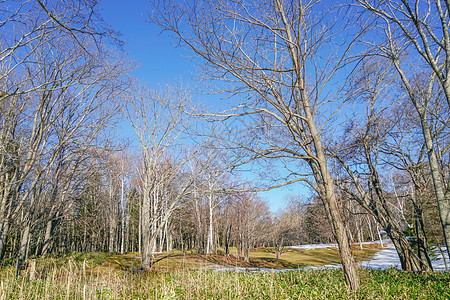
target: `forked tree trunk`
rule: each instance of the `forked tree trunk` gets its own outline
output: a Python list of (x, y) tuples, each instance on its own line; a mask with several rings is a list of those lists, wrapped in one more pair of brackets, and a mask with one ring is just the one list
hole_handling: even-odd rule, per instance
[(426, 236), (425, 227), (423, 219), (423, 210), (419, 207), (415, 206), (414, 210), (415, 218), (415, 228), (418, 247), (418, 254), (419, 258), (422, 263), (428, 265), (426, 266), (429, 270), (433, 270), (431, 259), (428, 252), (429, 249), (427, 240)]
[(368, 145), (364, 142), (364, 148), (366, 160), (370, 171), (370, 181), (374, 190), (375, 194), (373, 197), (377, 196), (380, 207), (377, 208), (377, 204), (366, 203), (373, 215), (380, 223), (383, 226), (394, 245), (399, 256), (403, 270), (411, 272), (424, 271), (428, 271), (429, 269), (427, 265), (421, 262), (421, 261), (410, 245), (397, 219), (390, 213), (385, 194), (382, 188), (380, 177), (372, 160), (370, 151)]
[(412, 248), (401, 228), (397, 221), (387, 214), (381, 215), (374, 206), (372, 213), (376, 216), (377, 220), (385, 230), (394, 245), (399, 257), (401, 264), (402, 270), (413, 272), (424, 271), (428, 271), (429, 269), (428, 265), (420, 260), (419, 258)]
[(417, 272), (422, 270), (422, 265), (420, 260), (417, 255), (413, 250), (410, 245), (408, 241), (403, 234), (400, 234), (394, 230), (386, 230), (395, 247), (400, 259), (402, 269), (411, 272)]
[(279, 259), (282, 253), (282, 249), (281, 247), (277, 247), (276, 252), (276, 262), (279, 263)]
[(389, 214), (383, 215), (379, 214), (377, 217), (377, 221), (383, 226), (387, 234), (391, 240), (395, 247), (399, 257), (401, 264), (402, 270), (413, 272), (424, 271), (428, 271), (429, 269), (426, 264), (422, 262), (412, 248), (410, 244), (398, 223), (397, 220), (391, 218)]
[[(437, 157), (432, 133), (428, 122), (427, 112), (429, 108), (417, 99), (414, 91), (407, 77), (401, 68), (400, 63), (398, 59), (394, 59), (393, 62), (402, 80), (412, 102), (416, 109), (420, 119), (422, 132), (427, 150), (428, 162), (430, 169), (434, 188), (438, 206), (439, 214), (445, 241), (448, 251), (450, 244), (450, 194), (445, 187)], [(426, 91), (427, 100), (431, 99), (431, 90), (436, 76), (431, 76), (429, 80), (428, 87)], [(450, 98), (450, 86), (444, 86), (444, 93), (448, 101)]]

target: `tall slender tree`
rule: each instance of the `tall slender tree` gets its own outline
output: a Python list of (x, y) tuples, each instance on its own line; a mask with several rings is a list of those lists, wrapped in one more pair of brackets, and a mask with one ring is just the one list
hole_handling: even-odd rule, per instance
[(275, 158), (278, 164), (285, 166), (287, 174), (284, 184), (301, 181), (309, 184), (324, 202), (328, 218), (339, 246), (346, 282), (350, 289), (358, 289), (359, 283), (356, 273), (356, 265), (351, 252), (347, 233), (335, 192), (334, 180), (330, 173), (323, 141), (330, 119), (343, 103), (339, 97), (343, 82), (338, 82), (337, 78), (341, 78), (353, 60), (348, 54), (365, 28), (364, 24), (358, 29), (347, 27), (341, 23), (337, 26), (336, 16), (344, 11), (328, 7), (328, 3), (296, 1), (219, 1), (207, 0), (186, 2), (166, 1), (154, 1), (154, 10), (149, 19), (172, 33), (202, 61), (202, 74), (218, 83), (220, 91), (238, 102), (228, 105), (235, 108), (221, 114), (214, 114), (213, 118), (225, 120), (235, 117), (243, 117), (242, 127), (234, 128), (245, 135), (228, 135), (228, 141), (233, 149), (237, 147), (247, 151), (242, 163), (247, 163), (262, 159)]

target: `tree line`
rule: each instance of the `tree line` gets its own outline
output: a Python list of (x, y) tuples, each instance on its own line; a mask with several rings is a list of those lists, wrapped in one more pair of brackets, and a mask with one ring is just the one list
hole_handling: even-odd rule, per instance
[[(205, 108), (191, 99), (191, 93), (180, 87), (167, 87), (151, 90), (129, 74), (135, 65), (122, 53), (119, 35), (102, 20), (95, 1), (1, 1), (0, 65), (0, 260), (74, 251), (140, 252), (142, 269), (151, 269), (153, 253), (176, 248), (211, 254), (219, 250), (229, 255), (230, 247), (236, 247), (238, 256), (248, 260), (250, 249), (259, 246), (274, 246), (280, 255), (285, 245), (337, 241), (348, 288), (358, 289), (359, 285), (350, 244), (379, 239), (383, 229), (396, 247), (404, 271), (432, 271), (430, 251), (434, 244), (448, 246), (450, 237), (450, 211), (448, 179), (448, 123), (450, 99), (450, 48), (448, 3), (439, 1), (387, 1), (380, 3), (362, 0), (342, 4), (296, 1), (152, 1), (148, 20), (173, 34), (181, 46), (198, 57), (202, 70), (199, 82), (214, 83), (212, 92), (223, 97), (223, 110)], [(299, 182), (308, 185), (312, 196), (294, 196), (288, 208), (273, 216), (257, 192)], [(114, 129), (122, 124), (129, 121), (135, 133), (136, 143), (120, 142)], [(242, 179), (241, 171), (248, 167), (262, 174), (258, 183)]]

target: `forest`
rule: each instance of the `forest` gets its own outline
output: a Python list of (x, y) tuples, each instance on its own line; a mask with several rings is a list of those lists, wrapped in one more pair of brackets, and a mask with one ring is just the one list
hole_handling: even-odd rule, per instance
[[(147, 1), (144, 18), (172, 37), (174, 43), (192, 57), (198, 69), (193, 87), (176, 81), (154, 89), (133, 75), (139, 64), (127, 56), (121, 35), (103, 19), (96, 0), (0, 0), (0, 266), (17, 268), (31, 259), (55, 258), (74, 253), (138, 254), (141, 271), (152, 271), (155, 255), (177, 251), (231, 257), (249, 263), (253, 249), (273, 247), (277, 262), (289, 245), (336, 243), (342, 270), (338, 272), (347, 291), (358, 291), (364, 283), (354, 256), (354, 246), (363, 250), (362, 242), (381, 242), (384, 234), (392, 241), (405, 274), (429, 274), (433, 271), (432, 260), (450, 245), (449, 124), (450, 110), (450, 2), (439, 0), (340, 1), (236, 0)], [(260, 192), (293, 185), (306, 187), (307, 192), (291, 191), (286, 208), (273, 212)], [(134, 132), (132, 140), (123, 136), (127, 127)]]

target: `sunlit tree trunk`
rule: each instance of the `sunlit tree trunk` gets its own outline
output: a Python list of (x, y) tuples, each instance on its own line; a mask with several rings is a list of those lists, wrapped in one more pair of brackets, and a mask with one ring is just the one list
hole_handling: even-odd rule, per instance
[(208, 230), (207, 245), (206, 254), (212, 254), (213, 250), (213, 225), (213, 200), (212, 202), (213, 195), (208, 195), (208, 211), (209, 219)]
[[(436, 149), (427, 118), (427, 113), (429, 106), (431, 88), (435, 80), (439, 83), (448, 107), (450, 107), (450, 45), (449, 22), (450, 2), (446, 1), (417, 0), (413, 1), (383, 1), (375, 5), (367, 0), (356, 1), (366, 10), (381, 21), (383, 33), (387, 40), (387, 46), (380, 47), (381, 55), (387, 57), (392, 60), (415, 108), (420, 116), (422, 131), (427, 148), (428, 162), (431, 172), (444, 238), (448, 250), (450, 245), (450, 193), (446, 186), (448, 179), (448, 174), (442, 175), (436, 154)], [(421, 95), (416, 95), (417, 87), (413, 88), (407, 75), (400, 66), (400, 62), (405, 62), (404, 58), (409, 58), (422, 67), (421, 72), (427, 73), (430, 77), (427, 89), (420, 86)]]

